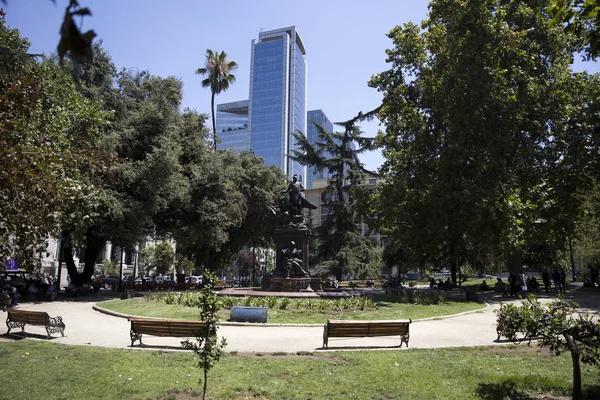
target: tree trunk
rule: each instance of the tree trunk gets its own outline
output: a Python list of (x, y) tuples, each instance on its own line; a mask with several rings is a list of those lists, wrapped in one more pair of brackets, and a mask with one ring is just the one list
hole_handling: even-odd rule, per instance
[(216, 125), (215, 108), (214, 103), (215, 95), (214, 91), (212, 92), (211, 101), (212, 118), (213, 134), (213, 150), (216, 151), (217, 147), (217, 138)]
[(64, 258), (67, 268), (68, 273), (72, 283), (76, 286), (80, 286), (85, 283), (89, 283), (94, 273), (95, 266), (98, 255), (103, 249), (106, 242), (106, 238), (101, 238), (93, 234), (90, 228), (88, 229), (85, 242), (84, 267), (83, 271), (79, 273), (75, 264), (73, 256), (73, 248), (70, 235), (70, 232), (63, 232), (64, 244)]
[(567, 345), (571, 353), (573, 366), (573, 381), (572, 396), (573, 400), (582, 400), (581, 385), (581, 373), (580, 358), (578, 349), (576, 344), (573, 338), (570, 334), (564, 333), (563, 335), (567, 341)]
[(450, 249), (450, 266), (451, 278), (452, 282), (456, 284), (457, 282), (457, 268), (458, 266), (456, 254), (456, 247), (453, 243)]
[(205, 368), (204, 373), (203, 391), (203, 400), (205, 400), (206, 396), (207, 386), (207, 371)]
[(572, 270), (572, 281), (575, 282), (576, 278), (575, 271), (575, 267), (573, 251), (571, 236), (568, 236), (568, 240), (570, 253), (570, 258)]
[(76, 286), (80, 286), (82, 283), (81, 279), (74, 262), (73, 255), (73, 248), (70, 236), (70, 232), (63, 232), (63, 241), (64, 239), (63, 252), (64, 260), (66, 265), (68, 274), (70, 278), (71, 283)]

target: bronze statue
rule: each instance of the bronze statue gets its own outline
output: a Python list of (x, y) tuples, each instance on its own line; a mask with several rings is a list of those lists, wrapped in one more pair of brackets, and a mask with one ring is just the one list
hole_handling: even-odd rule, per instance
[(293, 226), (301, 228), (303, 227), (304, 217), (302, 212), (302, 208), (314, 209), (318, 208), (306, 200), (301, 194), (304, 190), (302, 183), (298, 179), (298, 175), (293, 175), (292, 181), (289, 182), (287, 189), (281, 192), (283, 194), (288, 194), (289, 198), (287, 202), (283, 201), (278, 206), (269, 206), (270, 209), (276, 217), (279, 226)]
[(287, 277), (294, 276), (308, 276), (309, 274), (303, 267), (302, 254), (302, 250), (298, 250), (294, 241), (290, 241), (288, 247), (281, 250), (282, 253), (283, 261), (281, 264), (282, 270), (274, 272), (277, 274), (284, 275)]

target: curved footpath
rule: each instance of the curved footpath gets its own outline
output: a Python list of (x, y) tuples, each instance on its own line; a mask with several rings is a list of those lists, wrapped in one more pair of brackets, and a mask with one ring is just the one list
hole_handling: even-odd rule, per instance
[[(66, 325), (65, 337), (55, 334), (50, 341), (58, 343), (74, 345), (86, 345), (116, 348), (130, 348), (130, 325), (126, 318), (97, 311), (93, 308), (98, 299), (92, 297), (77, 301), (57, 301), (49, 303), (26, 303), (16, 307), (22, 309), (47, 312), (51, 317), (61, 316)], [(410, 325), (410, 348), (430, 348), (499, 345), (507, 342), (496, 342), (496, 321), (494, 310), (498, 309), (500, 301), (516, 301), (512, 299), (502, 299), (497, 293), (486, 293), (484, 300), (489, 304), (484, 310), (460, 314), (455, 316), (415, 321)], [(226, 352), (309, 352), (322, 350), (323, 325), (258, 325), (225, 323), (219, 326), (219, 335), (227, 339)], [(399, 337), (377, 337), (375, 338), (331, 338), (329, 342), (329, 350), (352, 350), (397, 348)], [(576, 287), (566, 297), (579, 301), (584, 311), (597, 315), (600, 304), (600, 289), (580, 289)], [(135, 349), (181, 349), (181, 338), (167, 338), (143, 335), (144, 345), (140, 346), (136, 343)], [(24, 335), (17, 329), (13, 331), (16, 335), (2, 336), (1, 342), (22, 337), (45, 340), (46, 335), (44, 327), (26, 325)], [(5, 334), (6, 327), (0, 333)], [(546, 294), (541, 293), (540, 298)]]

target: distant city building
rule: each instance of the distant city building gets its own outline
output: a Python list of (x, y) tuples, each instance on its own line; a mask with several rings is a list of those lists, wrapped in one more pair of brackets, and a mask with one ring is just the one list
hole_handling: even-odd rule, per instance
[(258, 156), (263, 157), (266, 165), (276, 164), (290, 178), (296, 173), (306, 187), (306, 168), (299, 163), (288, 158), (295, 148), (296, 144), (291, 132), (301, 132), (305, 134), (307, 130), (306, 99), (307, 71), (304, 45), (295, 27), (291, 27), (261, 32), (257, 41), (252, 39), (251, 50), (251, 63), (249, 93), (249, 100), (221, 104), (217, 104), (216, 127), (219, 140), (218, 149), (233, 149), (238, 151), (251, 150)]
[(291, 132), (306, 132), (306, 103), (307, 70), (304, 45), (295, 27), (291, 27), (261, 32), (258, 41), (252, 39), (251, 52), (251, 63), (249, 91), (249, 119), (251, 147), (255, 154), (264, 158), (267, 165), (273, 164), (278, 166), (290, 177), (296, 173), (305, 184), (305, 167), (289, 158), (290, 153), (296, 148)]
[[(324, 223), (329, 217), (330, 211), (325, 204), (330, 201), (335, 194), (327, 190), (328, 183), (328, 179), (314, 179), (312, 188), (305, 190), (305, 196), (307, 200), (318, 207), (316, 210), (311, 210), (310, 216), (313, 229)], [(385, 238), (386, 237), (377, 232), (369, 232), (365, 223), (360, 223), (359, 226), (362, 236), (368, 236), (377, 247), (383, 247)], [(359, 186), (372, 192), (377, 191), (377, 186), (385, 181), (383, 178), (377, 178), (373, 176), (365, 176)]]
[(249, 106), (249, 100), (220, 104), (217, 105), (216, 125), (217, 135), (220, 141), (217, 145), (217, 149), (232, 149), (238, 151), (245, 151), (250, 150), (250, 141), (249, 118), (248, 110)]
[[(307, 138), (312, 145), (319, 140), (319, 133), (315, 123), (321, 126), (329, 133), (333, 133), (333, 125), (329, 119), (322, 110), (312, 110), (307, 113), (308, 126), (307, 129)], [(331, 176), (328, 171), (324, 171), (318, 172), (313, 166), (308, 166), (306, 176), (306, 188), (311, 189), (313, 186), (313, 181), (319, 179), (327, 179)], [(329, 154), (324, 154), (325, 158), (329, 156)]]

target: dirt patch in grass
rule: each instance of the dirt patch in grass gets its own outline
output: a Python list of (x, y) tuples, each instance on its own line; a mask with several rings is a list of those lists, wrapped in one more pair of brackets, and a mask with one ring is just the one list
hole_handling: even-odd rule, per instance
[(569, 400), (572, 398), (569, 396), (556, 396), (551, 394), (543, 393), (536, 393), (529, 397), (533, 399), (544, 400)]
[(239, 352), (234, 355), (237, 357), (260, 358), (261, 359), (283, 359), (287, 360), (302, 359), (325, 360), (332, 361), (344, 361), (341, 357), (326, 353), (260, 353), (241, 353)]
[(490, 347), (485, 351), (491, 354), (499, 354), (504, 355), (509, 354), (535, 353), (540, 356), (545, 357), (554, 356), (554, 354), (549, 348), (545, 347), (540, 347), (532, 341), (531, 345), (524, 344), (510, 346), (506, 347), (502, 346), (496, 347)]

